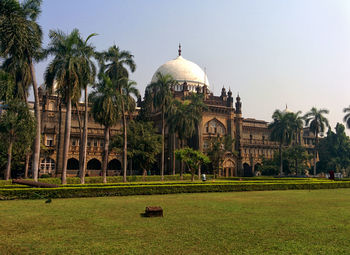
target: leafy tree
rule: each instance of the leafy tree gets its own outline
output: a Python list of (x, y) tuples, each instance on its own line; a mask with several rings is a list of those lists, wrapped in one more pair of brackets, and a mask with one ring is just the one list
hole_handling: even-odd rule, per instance
[(7, 141), (7, 162), (5, 174), (5, 180), (11, 179), (11, 169), (13, 146), (16, 142), (20, 142), (23, 146), (27, 147), (32, 141), (32, 137), (34, 137), (35, 129), (35, 123), (34, 119), (30, 113), (28, 108), (26, 104), (22, 101), (18, 99), (14, 99), (7, 102), (6, 111), (1, 115), (0, 122), (0, 132), (6, 135)]
[(315, 138), (314, 159), (314, 175), (316, 175), (316, 165), (317, 153), (319, 141), (319, 134), (324, 132), (326, 127), (330, 127), (327, 119), (324, 115), (329, 113), (330, 112), (326, 109), (318, 109), (314, 107), (311, 110), (304, 115), (305, 122), (306, 126), (309, 126), (311, 131), (315, 134)]
[(277, 110), (272, 114), (273, 122), (268, 125), (268, 127), (271, 131), (270, 135), (270, 139), (279, 143), (280, 166), (280, 175), (283, 175), (283, 156), (282, 154), (283, 146), (288, 145), (290, 145), (293, 139), (294, 134), (295, 130), (295, 126), (292, 124), (291, 120), (292, 115), (291, 114), (287, 112), (283, 112), (279, 110)]
[(160, 112), (161, 124), (162, 142), (161, 165), (161, 180), (164, 180), (164, 174), (165, 152), (165, 141), (164, 143), (165, 135), (165, 124), (166, 126), (165, 115), (167, 110), (172, 100), (173, 96), (171, 92), (171, 88), (177, 83), (172, 77), (171, 75), (162, 75), (159, 71), (156, 75), (157, 81), (149, 85), (146, 89), (150, 91), (149, 93), (153, 100), (152, 104), (154, 108)]
[(293, 145), (285, 150), (283, 153), (283, 157), (285, 160), (285, 162), (288, 166), (288, 168), (294, 170), (297, 176), (299, 173), (299, 168), (300, 166), (303, 170), (304, 169), (308, 168), (307, 163), (307, 162), (310, 158), (310, 156), (307, 152), (307, 151), (304, 146), (298, 145)]
[(71, 125), (72, 101), (76, 101), (80, 98), (81, 92), (81, 87), (85, 86), (87, 79), (87, 73), (90, 69), (87, 65), (86, 57), (82, 54), (81, 43), (81, 38), (78, 29), (74, 29), (70, 34), (66, 34), (59, 30), (55, 31), (51, 30), (49, 34), (50, 40), (51, 40), (45, 53), (48, 55), (53, 55), (54, 59), (49, 64), (45, 73), (45, 81), (48, 88), (52, 88), (55, 80), (67, 106), (66, 110), (65, 131), (63, 155), (62, 184), (66, 184), (66, 178), (68, 155), (70, 141)]
[(330, 128), (327, 133), (327, 136), (320, 140), (319, 147), (319, 156), (320, 160), (318, 163), (319, 171), (329, 171), (331, 170), (339, 172), (341, 170), (349, 168), (350, 164), (350, 139), (345, 133), (345, 128), (343, 124), (337, 123), (334, 133)]
[(97, 54), (100, 64), (100, 72), (108, 76), (113, 83), (115, 83), (115, 86), (119, 94), (120, 108), (121, 113), (123, 122), (124, 145), (123, 154), (123, 181), (126, 182), (127, 158), (127, 129), (126, 112), (132, 108), (133, 102), (132, 104), (133, 98), (129, 95), (133, 94), (138, 95), (134, 86), (137, 84), (133, 82), (129, 82), (129, 74), (128, 69), (132, 72), (134, 72), (136, 68), (136, 65), (133, 59), (133, 56), (130, 52), (121, 50), (115, 44), (106, 51)]
[(182, 149), (180, 149), (175, 151), (176, 156), (179, 160), (183, 160), (187, 166), (190, 170), (192, 175), (191, 180), (194, 181), (195, 172), (199, 169), (200, 165), (205, 164), (209, 164), (210, 160), (208, 156), (207, 156), (201, 152), (200, 151), (191, 149), (191, 148), (186, 147)]
[[(148, 171), (151, 167), (157, 160), (157, 156), (161, 150), (161, 136), (157, 134), (152, 122), (132, 121), (128, 127), (128, 156), (133, 159), (136, 164), (139, 165), (143, 172), (144, 177)], [(111, 147), (121, 149), (123, 145), (123, 136), (118, 135), (114, 137)]]
[(40, 53), (42, 41), (42, 30), (36, 21), (41, 11), (40, 7), (42, 0), (28, 0), (21, 2), (14, 0), (2, 0), (0, 3), (0, 55), (5, 58), (10, 58), (20, 66), (23, 64), (22, 67), (27, 66), (30, 70), (31, 82), (33, 86), (34, 98), (35, 99), (34, 108), (36, 120), (36, 133), (34, 145), (32, 170), (35, 181), (38, 177), (38, 168), (40, 156), (40, 137), (41, 133), (40, 126), (41, 123), (40, 114), (38, 90), (33, 60), (39, 60), (41, 56)]
[(100, 80), (98, 84), (94, 87), (94, 91), (90, 94), (89, 99), (92, 103), (92, 113), (95, 121), (100, 124), (104, 126), (105, 130), (104, 131), (105, 136), (104, 139), (104, 147), (102, 167), (103, 175), (103, 182), (106, 183), (107, 181), (107, 169), (109, 150), (110, 134), (110, 130), (112, 126), (116, 125), (118, 121), (120, 116), (120, 112), (119, 110), (120, 106), (119, 95), (114, 84), (108, 76), (100, 74), (99, 78)]

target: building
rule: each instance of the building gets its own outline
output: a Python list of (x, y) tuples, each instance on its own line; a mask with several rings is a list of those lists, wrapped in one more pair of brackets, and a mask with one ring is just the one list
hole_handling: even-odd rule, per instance
[[(179, 46), (178, 55), (175, 59), (169, 61), (159, 67), (153, 76), (151, 82), (156, 81), (156, 74), (159, 72), (163, 74), (170, 74), (178, 82), (173, 89), (174, 97), (181, 100), (191, 93), (202, 93), (204, 97), (204, 103), (208, 106), (208, 110), (204, 112), (195, 143), (198, 149), (205, 152), (209, 145), (209, 140), (216, 135), (224, 136), (229, 135), (235, 139), (235, 146), (236, 154), (226, 152), (222, 170), (218, 173), (223, 176), (249, 176), (255, 174), (262, 162), (262, 157), (272, 158), (278, 147), (277, 143), (269, 140), (268, 122), (249, 118), (244, 118), (243, 113), (242, 101), (238, 94), (234, 99), (232, 91), (222, 88), (221, 95), (216, 96), (211, 92), (208, 78), (205, 72), (196, 64), (182, 57), (181, 52), (181, 46)], [(60, 104), (58, 95), (40, 88), (40, 102), (42, 113), (42, 128), (43, 138), (47, 151), (42, 153), (41, 160), (40, 174), (52, 173), (56, 171), (60, 174), (62, 167), (63, 142), (64, 132), (65, 108), (59, 109)], [(89, 113), (87, 164), (87, 174), (92, 175), (99, 175), (101, 167), (103, 146), (103, 127), (95, 122)], [(68, 164), (68, 175), (76, 175), (79, 167), (79, 139), (80, 135), (79, 120), (84, 108), (83, 104), (79, 103), (72, 111), (72, 119), (71, 140)], [(121, 155), (112, 151), (109, 156), (108, 175), (120, 174), (121, 168)], [(302, 134), (301, 144), (310, 150), (313, 149), (314, 138), (312, 133), (305, 130)], [(166, 134), (166, 155), (170, 155), (171, 141)], [(121, 122), (112, 129), (112, 136), (121, 130)], [(166, 172), (170, 173), (170, 157), (166, 157)], [(133, 114), (137, 115), (137, 111)]]

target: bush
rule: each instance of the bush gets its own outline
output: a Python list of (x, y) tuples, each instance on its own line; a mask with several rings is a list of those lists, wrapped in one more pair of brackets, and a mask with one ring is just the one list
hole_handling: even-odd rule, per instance
[(269, 183), (265, 182), (257, 183), (244, 183), (238, 182), (216, 183), (210, 183), (172, 184), (161, 184), (147, 185), (139, 184), (132, 185), (94, 186), (90, 187), (86, 186), (78, 187), (44, 188), (14, 188), (10, 189), (0, 188), (0, 199), (29, 199), (52, 198), (63, 198), (86, 197), (118, 196), (137, 195), (169, 194), (180, 193), (218, 192), (249, 191), (276, 190), (301, 189), (323, 189), (346, 188), (350, 188), (350, 182), (342, 182), (319, 182), (299, 183), (295, 182), (285, 183)]

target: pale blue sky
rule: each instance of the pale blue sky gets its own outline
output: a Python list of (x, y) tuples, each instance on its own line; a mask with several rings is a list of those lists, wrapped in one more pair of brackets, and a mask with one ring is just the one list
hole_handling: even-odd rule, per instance
[[(300, 110), (304, 113), (313, 106), (330, 109), (329, 119), (332, 127), (343, 118), (342, 109), (350, 104), (350, 0), (256, 0), (226, 1), (162, 1), (62, 0), (58, 1), (46, 0), (43, 4), (39, 21), (45, 33), (44, 46), (48, 41), (48, 30), (59, 29), (68, 32), (77, 27), (85, 38), (90, 33), (100, 34), (91, 40), (98, 50), (104, 50), (115, 43), (122, 49), (129, 50), (134, 54), (137, 68), (131, 78), (136, 81), (142, 94), (145, 87), (158, 67), (167, 61), (177, 56), (177, 45), (181, 41), (184, 57), (206, 68), (212, 91), (218, 95), (223, 85), (230, 87), (235, 95), (238, 91), (242, 99), (244, 116), (270, 121), (274, 109), (283, 109), (287, 103), (289, 108), (294, 111)], [(43, 74), (48, 61), (37, 64), (38, 81), (43, 83)]]

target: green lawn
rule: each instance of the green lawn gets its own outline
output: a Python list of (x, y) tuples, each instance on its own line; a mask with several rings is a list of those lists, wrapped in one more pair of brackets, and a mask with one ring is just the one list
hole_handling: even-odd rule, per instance
[[(51, 204), (45, 204), (43, 200), (28, 200), (0, 201), (0, 254), (166, 254), (170, 255), (175, 254), (350, 254), (350, 189), (336, 189), (334, 190), (300, 190), (226, 193), (209, 193), (139, 196), (66, 199), (54, 199)], [(161, 205), (165, 213), (164, 218), (145, 218), (140, 215), (148, 205)]]

